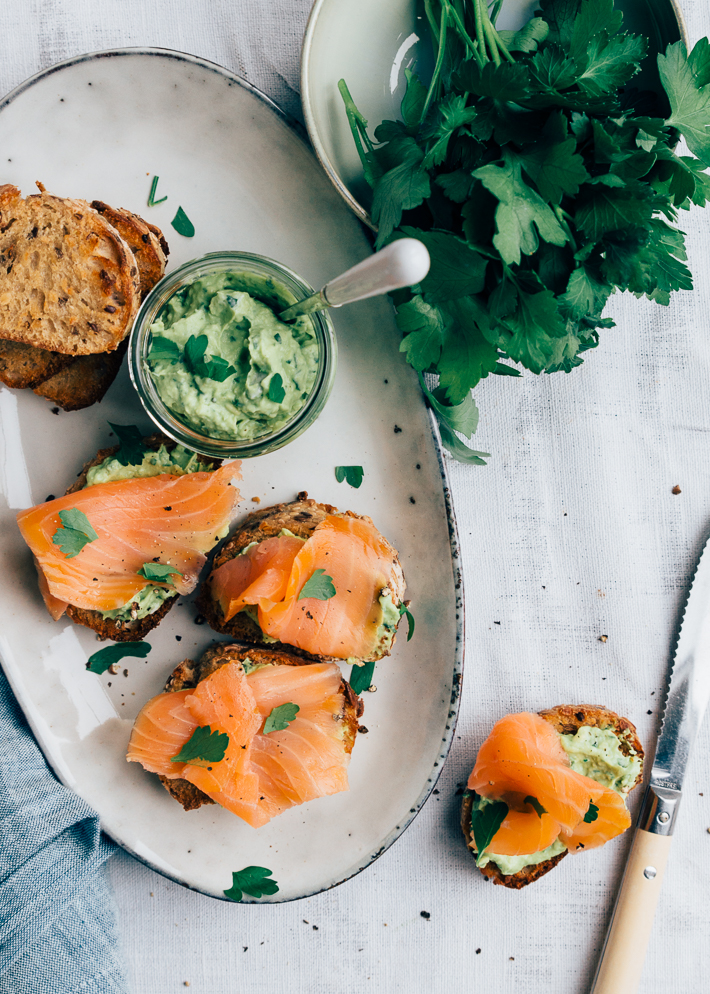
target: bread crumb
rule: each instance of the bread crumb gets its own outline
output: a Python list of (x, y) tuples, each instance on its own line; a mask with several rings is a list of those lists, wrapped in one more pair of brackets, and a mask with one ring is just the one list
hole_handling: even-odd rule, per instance
[(598, 637), (599, 641), (604, 643), (608, 641), (608, 635), (604, 634), (603, 634)]
[(678, 486), (680, 485), (675, 485), (672, 489), (672, 494), (677, 495), (681, 493), (682, 492), (680, 487)]
[(251, 500), (252, 502), (258, 504), (262, 501), (261, 500), (258, 496), (255, 496), (251, 498)]
[(114, 675), (118, 674), (120, 672), (120, 668), (119, 664), (115, 663), (114, 663), (109, 666), (109, 672)]

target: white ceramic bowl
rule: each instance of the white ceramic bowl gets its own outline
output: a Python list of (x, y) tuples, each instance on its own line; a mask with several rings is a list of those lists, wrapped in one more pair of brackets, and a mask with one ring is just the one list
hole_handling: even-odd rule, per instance
[[(301, 65), (301, 89), (306, 125), (317, 156), (337, 190), (360, 219), (374, 229), (369, 213), (370, 191), (363, 177), (360, 161), (351, 134), (337, 84), (341, 78), (345, 79), (357, 107), (369, 122), (370, 135), (382, 120), (399, 118), (401, 101), (405, 87), (404, 69), (415, 69), (425, 80), (431, 71), (432, 59), (425, 23), (415, 0), (316, 0), (305, 32)], [(633, 81), (640, 88), (659, 89), (654, 54), (681, 37), (688, 45), (687, 33), (677, 0), (617, 0), (616, 4), (623, 12), (627, 31), (647, 34), (652, 41), (648, 68)], [(539, 4), (538, 0), (505, 0), (498, 23), (503, 29), (517, 29), (532, 17)]]

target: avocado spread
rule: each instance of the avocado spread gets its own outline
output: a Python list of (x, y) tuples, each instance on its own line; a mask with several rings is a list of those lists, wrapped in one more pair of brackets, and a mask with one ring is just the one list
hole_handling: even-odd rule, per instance
[[(637, 753), (630, 747), (629, 756), (621, 751), (621, 739), (613, 729), (602, 729), (590, 726), (581, 726), (575, 734), (560, 735), (560, 741), (569, 758), (571, 767), (577, 773), (587, 776), (624, 797), (634, 784), (641, 769), (641, 761)], [(506, 856), (486, 851), (478, 864), (483, 867), (489, 862), (494, 862), (504, 875), (512, 875), (529, 865), (535, 865), (563, 852), (567, 849), (561, 841), (555, 840), (547, 849), (535, 853), (516, 856)], [(484, 797), (478, 797), (473, 801), (479, 808), (494, 801)]]
[[(201, 461), (198, 455), (177, 444), (170, 452), (165, 445), (161, 445), (158, 450), (146, 450), (141, 463), (124, 465), (114, 457), (107, 457), (102, 463), (90, 468), (87, 474), (86, 487), (106, 483), (129, 479), (150, 477), (166, 473), (173, 475), (183, 475), (195, 472), (212, 470), (212, 464)], [(144, 618), (158, 610), (165, 601), (177, 595), (177, 590), (148, 583), (128, 604), (120, 608), (101, 613), (105, 619), (126, 621)]]
[(288, 325), (278, 320), (272, 308), (248, 292), (234, 288), (244, 282), (237, 273), (218, 273), (193, 281), (168, 300), (151, 326), (152, 342), (149, 365), (154, 384), (165, 405), (193, 428), (211, 437), (235, 440), (251, 440), (275, 432), (290, 422), (307, 401), (315, 382), (320, 357), (312, 319), (303, 315)]

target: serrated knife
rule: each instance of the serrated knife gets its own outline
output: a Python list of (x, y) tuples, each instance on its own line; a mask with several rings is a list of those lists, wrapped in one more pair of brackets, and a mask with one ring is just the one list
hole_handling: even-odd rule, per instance
[(650, 778), (635, 831), (635, 835), (592, 989), (591, 994), (634, 994), (638, 989), (668, 856), (689, 756), (710, 698), (710, 539), (704, 547), (692, 583), (681, 623), (676, 649), (671, 658), (670, 677), (663, 718)]

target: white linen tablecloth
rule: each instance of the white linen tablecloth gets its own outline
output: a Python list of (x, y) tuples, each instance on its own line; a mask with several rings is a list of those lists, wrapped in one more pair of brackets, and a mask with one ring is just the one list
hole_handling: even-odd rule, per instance
[[(492, 886), (476, 873), (459, 835), (457, 793), (492, 722), (506, 712), (582, 701), (605, 704), (636, 721), (643, 741), (652, 746), (669, 653), (691, 572), (710, 521), (710, 211), (682, 215), (696, 290), (676, 295), (669, 309), (628, 297), (613, 299), (609, 312), (618, 322), (575, 373), (515, 380), (491, 377), (476, 390), (482, 417), (475, 445), (494, 454), (487, 469), (448, 464), (462, 545), (467, 609), (467, 658), (461, 714), (455, 743), (435, 794), (409, 830), (371, 869), (331, 892), (283, 906), (232, 906), (189, 892), (122, 854), (112, 860), (112, 875), (136, 994), (167, 994), (185, 989), (212, 994), (335, 994), (358, 992), (581, 994), (588, 989), (630, 837), (592, 854), (563, 861), (551, 876), (519, 893)], [(159, 46), (194, 53), (239, 72), (297, 117), (300, 45), (310, 5), (307, 0), (5, 0), (0, 6), (0, 94), (39, 70), (77, 53), (119, 46)], [(710, 991), (710, 721), (695, 748), (642, 986), (644, 994)], [(685, 0), (683, 7), (692, 42), (710, 31), (710, 12), (704, 0)]]

